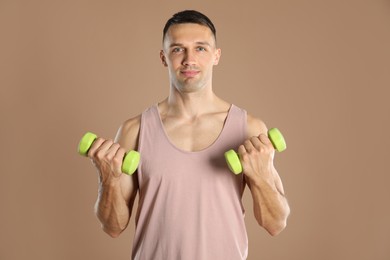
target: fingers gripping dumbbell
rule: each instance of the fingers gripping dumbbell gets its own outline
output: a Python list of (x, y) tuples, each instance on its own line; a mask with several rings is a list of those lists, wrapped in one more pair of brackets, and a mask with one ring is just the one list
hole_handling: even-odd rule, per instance
[[(230, 170), (235, 174), (239, 174), (243, 171), (242, 167), (238, 154), (232, 149), (224, 153), (225, 157), (225, 158)], [(283, 136), (280, 131), (276, 128), (273, 128), (268, 130), (268, 136), (275, 149), (279, 152), (285, 151), (286, 147), (286, 143)]]
[[(130, 175), (132, 175), (136, 170), (138, 166), (140, 159), (140, 154), (137, 152), (132, 150), (128, 152), (124, 156), (121, 169), (123, 173)], [(94, 141), (97, 139), (97, 135), (93, 133), (89, 132), (87, 132), (81, 139), (78, 146), (78, 151), (80, 155), (87, 156), (89, 150)]]

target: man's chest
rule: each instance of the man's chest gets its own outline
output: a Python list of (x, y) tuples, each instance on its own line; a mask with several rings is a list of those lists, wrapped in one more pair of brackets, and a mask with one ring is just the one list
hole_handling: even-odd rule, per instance
[(165, 131), (170, 141), (177, 147), (183, 150), (188, 151), (199, 151), (204, 149), (212, 145), (217, 139), (222, 131), (224, 124), (224, 118), (218, 117), (212, 118), (206, 118), (192, 121), (176, 120), (164, 120), (163, 123)]

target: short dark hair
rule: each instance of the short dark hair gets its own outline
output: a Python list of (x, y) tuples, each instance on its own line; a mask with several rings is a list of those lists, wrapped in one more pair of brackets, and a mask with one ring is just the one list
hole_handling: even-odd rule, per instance
[(214, 25), (209, 18), (205, 15), (197, 11), (193, 10), (184, 10), (173, 15), (166, 23), (163, 30), (163, 42), (164, 40), (167, 32), (170, 26), (177, 24), (189, 23), (193, 23), (201, 25), (206, 26), (212, 31), (215, 41), (216, 39), (216, 30)]

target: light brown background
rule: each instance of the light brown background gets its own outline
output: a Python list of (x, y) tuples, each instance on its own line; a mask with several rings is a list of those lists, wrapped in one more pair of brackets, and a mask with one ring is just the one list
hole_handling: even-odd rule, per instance
[(102, 136), (113, 137), (119, 125), (126, 119), (140, 113), (148, 106), (164, 98), (168, 89), (167, 70), (160, 65), (159, 54), (163, 24), (173, 13), (185, 9), (197, 9), (208, 15), (217, 27), (218, 41), (223, 53), (220, 64), (215, 70), (214, 90), (222, 97), (264, 120), (268, 126), (281, 128), (287, 140), (289, 149), (276, 156), (276, 165), (282, 177), (292, 210), (287, 229), (277, 237), (271, 237), (255, 223), (249, 194), (245, 193), (246, 219), (250, 244), (249, 259), (327, 260), (331, 259), (390, 260), (390, 199), (388, 156), (389, 139), (390, 35), (390, 2), (385, 0), (349, 1), (220, 1), (155, 1), (33, 1), (1, 0), (0, 5), (0, 76), (1, 96), (0, 259), (65, 259), (130, 259), (134, 220), (120, 238), (112, 239), (103, 233), (93, 213), (97, 184), (95, 171), (88, 160), (77, 155), (76, 150), (79, 139), (85, 131), (90, 130)]

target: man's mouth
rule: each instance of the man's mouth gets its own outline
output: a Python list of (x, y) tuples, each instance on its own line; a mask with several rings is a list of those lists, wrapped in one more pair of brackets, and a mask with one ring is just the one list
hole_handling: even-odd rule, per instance
[(186, 77), (194, 77), (201, 71), (195, 70), (184, 70), (180, 71), (182, 75), (184, 75)]

